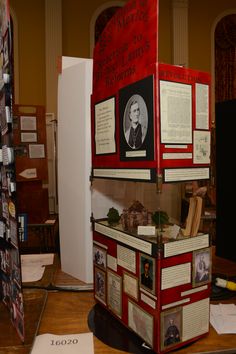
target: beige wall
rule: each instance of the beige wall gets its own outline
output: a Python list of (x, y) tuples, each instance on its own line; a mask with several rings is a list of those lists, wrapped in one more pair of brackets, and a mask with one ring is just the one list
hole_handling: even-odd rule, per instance
[(17, 19), (18, 27), (18, 40), (19, 56), (18, 60), (19, 68), (19, 103), (24, 104), (45, 105), (45, 34), (44, 29), (45, 25), (44, 8), (44, 0), (30, 1), (32, 0), (10, 0), (10, 7), (12, 8)]
[(227, 14), (231, 11), (235, 11), (233, 12), (236, 13), (236, 0), (207, 0), (203, 1), (195, 0), (189, 0), (189, 65), (191, 68), (198, 69), (204, 71), (211, 72), (211, 58), (212, 36), (212, 32), (216, 24), (216, 20), (220, 20), (222, 16)]
[[(45, 15), (44, 0), (10, 0), (10, 6), (13, 10), (18, 20), (19, 48), (19, 103), (24, 104), (34, 104), (45, 105), (46, 100), (45, 95), (45, 46), (44, 42), (45, 32)], [(235, 0), (207, 0), (203, 1), (195, 0), (189, 0), (189, 67), (205, 71), (211, 72), (211, 31), (216, 19), (223, 13), (231, 9), (236, 9), (236, 5)], [(62, 0), (62, 47), (63, 55), (86, 58), (90, 58), (90, 22), (96, 10), (108, 2), (101, 0), (86, 1), (78, 0)], [(171, 23), (172, 19), (172, 12), (171, 10), (172, 0), (160, 0), (159, 5), (159, 61), (168, 63), (172, 63), (172, 27)]]

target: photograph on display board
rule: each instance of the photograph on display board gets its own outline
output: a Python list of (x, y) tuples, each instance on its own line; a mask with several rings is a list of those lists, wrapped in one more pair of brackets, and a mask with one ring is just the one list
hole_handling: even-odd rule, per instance
[(153, 112), (153, 76), (148, 77), (123, 88), (119, 92), (119, 104), (120, 126), (120, 159), (123, 160), (131, 159), (151, 160), (154, 158), (154, 149)]
[(95, 243), (93, 246), (93, 261), (95, 265), (105, 269), (106, 267), (106, 250), (100, 247), (98, 247)]
[(9, 36), (8, 31), (7, 31), (3, 39), (3, 67), (6, 68), (7, 68), (8, 64), (9, 64), (9, 61), (10, 57), (9, 59), (10, 54), (9, 47)]
[(0, 0), (0, 26), (1, 32), (0, 30), (0, 35), (4, 36), (6, 31), (8, 27), (9, 15), (9, 4), (7, 0)]
[(147, 345), (153, 347), (153, 329), (154, 325), (153, 316), (148, 313), (138, 306), (133, 302), (128, 300), (128, 326), (136, 333), (145, 341)]
[(199, 250), (193, 252), (193, 276), (192, 280), (193, 284), (194, 287), (202, 285), (207, 283), (211, 281), (211, 250), (210, 248), (207, 248)]
[(161, 347), (162, 349), (166, 349), (168, 347), (178, 344), (182, 339), (182, 309), (180, 306), (179, 308), (175, 308), (161, 313)]
[(94, 280), (95, 294), (95, 298), (101, 302), (106, 305), (106, 272), (96, 267), (94, 269)]
[(152, 293), (153, 294), (155, 294), (155, 276), (156, 278), (155, 271), (155, 259), (145, 254), (140, 254), (139, 262), (140, 276), (140, 287)]

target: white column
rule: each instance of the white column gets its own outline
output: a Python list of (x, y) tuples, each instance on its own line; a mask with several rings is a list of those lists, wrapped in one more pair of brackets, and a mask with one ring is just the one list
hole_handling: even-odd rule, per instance
[(188, 68), (188, 0), (172, 0), (173, 23), (173, 64), (178, 65), (182, 65)]
[[(62, 56), (62, 17), (61, 0), (45, 0), (45, 53), (46, 75), (46, 111), (48, 117), (52, 117), (51, 120), (57, 120), (57, 108), (58, 72), (58, 61)], [(56, 126), (56, 124), (49, 121), (47, 124), (47, 144), (48, 166), (49, 177), (48, 181), (49, 201), (50, 212), (57, 212), (57, 173), (56, 169), (57, 163), (57, 156), (55, 146), (56, 144), (55, 137), (52, 133), (53, 125)]]
[(45, 51), (46, 59), (45, 57), (46, 67), (46, 112), (54, 113), (56, 119), (57, 116), (57, 91), (58, 73), (57, 66), (58, 58), (62, 56), (62, 25), (61, 0), (45, 0)]

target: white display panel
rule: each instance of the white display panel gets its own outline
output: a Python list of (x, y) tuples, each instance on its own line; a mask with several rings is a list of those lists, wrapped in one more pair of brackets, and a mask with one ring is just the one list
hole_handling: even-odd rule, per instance
[(61, 263), (62, 271), (67, 273), (82, 281), (89, 283), (93, 282), (92, 255), (92, 235), (90, 219), (91, 213), (91, 202), (90, 181), (89, 179), (91, 171), (91, 147), (90, 101), (90, 97), (92, 90), (92, 60), (67, 57), (62, 57), (62, 72), (59, 76), (58, 81), (58, 191)]

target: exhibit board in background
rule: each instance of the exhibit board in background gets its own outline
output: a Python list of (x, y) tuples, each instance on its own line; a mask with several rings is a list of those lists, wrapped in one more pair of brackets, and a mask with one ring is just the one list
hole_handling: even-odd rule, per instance
[(93, 283), (92, 254), (92, 233), (90, 220), (91, 214), (91, 197), (90, 184), (91, 162), (91, 148), (90, 97), (92, 90), (92, 60), (69, 57), (62, 57), (61, 70), (58, 80), (58, 192), (61, 264), (62, 271), (78, 279), (87, 283)]
[[(8, 310), (8, 316), (16, 330), (22, 342), (25, 340), (24, 306), (23, 299), (21, 269), (21, 265), (19, 253), (19, 240), (17, 198), (17, 193), (15, 173), (15, 153), (13, 145), (13, 113), (12, 109), (13, 95), (13, 57), (12, 34), (8, 0), (0, 0), (0, 193), (1, 197), (0, 218), (0, 299)], [(1, 321), (5, 318), (5, 313), (1, 311), (0, 316)], [(11, 327), (7, 330), (12, 333)]]

